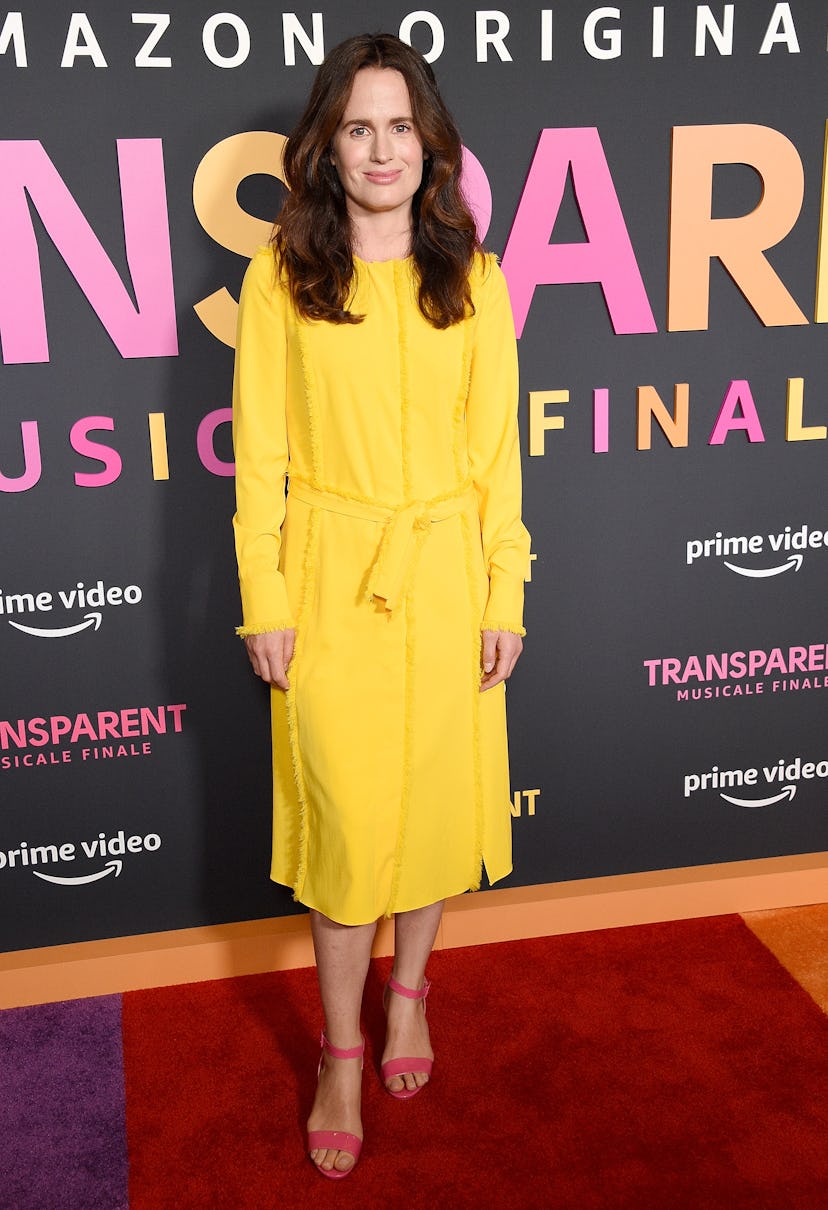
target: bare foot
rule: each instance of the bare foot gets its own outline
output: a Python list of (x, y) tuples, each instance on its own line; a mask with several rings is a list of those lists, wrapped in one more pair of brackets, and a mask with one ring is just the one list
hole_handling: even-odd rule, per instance
[[(338, 1059), (325, 1051), (313, 1106), (307, 1124), (308, 1131), (336, 1130), (351, 1133), (361, 1140), (363, 1135), (360, 1111), (361, 1098), (362, 1058)], [(343, 1172), (348, 1171), (356, 1161), (350, 1151), (319, 1148), (310, 1151), (311, 1159), (321, 1168), (329, 1171), (334, 1168)]]
[[(387, 1022), (386, 1042), (382, 1058), (383, 1064), (395, 1058), (416, 1056), (433, 1060), (434, 1055), (430, 1043), (429, 1031), (426, 1019), (424, 999), (411, 999), (393, 992), (390, 987), (386, 987), (384, 998)], [(406, 1090), (413, 1091), (425, 1085), (430, 1078), (426, 1072), (417, 1070), (390, 1077), (385, 1084), (388, 1089), (395, 1092)]]

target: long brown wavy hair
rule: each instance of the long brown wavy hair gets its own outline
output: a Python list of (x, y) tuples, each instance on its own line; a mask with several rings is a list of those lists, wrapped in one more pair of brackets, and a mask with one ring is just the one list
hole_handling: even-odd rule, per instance
[(357, 71), (368, 67), (394, 69), (402, 74), (408, 89), (414, 123), (426, 154), (422, 181), (412, 201), (413, 232), (411, 250), (418, 281), (418, 304), (423, 315), (435, 328), (445, 328), (473, 313), (468, 274), (475, 254), (480, 248), (472, 216), (460, 188), (462, 148), (459, 132), (440, 95), (432, 69), (422, 56), (395, 36), (387, 34), (353, 36), (333, 49), (320, 66), (306, 108), (284, 149), (284, 174), (289, 190), (278, 217), (272, 243), (278, 265), (285, 276), (296, 310), (305, 318), (340, 323), (359, 323), (364, 317), (346, 309), (354, 272), (351, 226), (344, 191), (331, 158), (332, 139), (343, 116)]

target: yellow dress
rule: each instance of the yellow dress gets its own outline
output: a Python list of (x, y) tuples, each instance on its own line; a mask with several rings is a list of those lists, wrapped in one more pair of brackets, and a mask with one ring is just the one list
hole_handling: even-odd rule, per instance
[(480, 885), (482, 863), (492, 883), (511, 871), (511, 827), (504, 685), (479, 693), (481, 628), (522, 631), (522, 603), (530, 540), (520, 520), (521, 483), (517, 426), (517, 366), (513, 324), (505, 281), (494, 257), (477, 257), (471, 280), (475, 316), (441, 331), (419, 313), (411, 259), (356, 263), (351, 310), (366, 316), (357, 326), (299, 319), (275, 270), (272, 252), (261, 248), (248, 267), (240, 303), (234, 398), (237, 510), (234, 521), (243, 611), (242, 636), (296, 626), (296, 645), (288, 692), (272, 689), (274, 808), (272, 879), (291, 887), (298, 901), (350, 926), (423, 906)]

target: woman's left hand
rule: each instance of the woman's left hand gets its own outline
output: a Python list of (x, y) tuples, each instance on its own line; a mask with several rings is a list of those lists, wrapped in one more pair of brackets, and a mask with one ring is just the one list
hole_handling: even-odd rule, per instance
[(523, 643), (520, 636), (508, 631), (483, 630), (482, 636), (481, 658), (483, 673), (479, 688), (482, 692), (509, 678), (523, 649)]

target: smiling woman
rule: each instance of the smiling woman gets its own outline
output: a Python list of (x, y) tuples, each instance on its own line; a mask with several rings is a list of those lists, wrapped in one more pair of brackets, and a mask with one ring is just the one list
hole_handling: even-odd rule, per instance
[(254, 671), (271, 687), (274, 787), (273, 877), (309, 907), (326, 1026), (317, 1093), (308, 1124), (308, 1152), (324, 1176), (341, 1179), (353, 1168), (362, 1147), (360, 1007), (377, 919), (395, 915), (395, 961), (384, 996), (387, 1024), (381, 1079), (392, 1097), (412, 1097), (428, 1082), (434, 1061), (423, 1006), (429, 987), (425, 969), (447, 897), (503, 877), (512, 869), (504, 685), (521, 653), (523, 583), (530, 547), (520, 516), (516, 345), (506, 282), (494, 258), (482, 252), (460, 185), (462, 146), (429, 65), (392, 35), (354, 37), (331, 52), (320, 70), (304, 114), (285, 148), (284, 173), (289, 189), (271, 247), (253, 257), (240, 302), (234, 405), (237, 503), (235, 522), (246, 645)]
[(412, 201), (422, 182), (425, 153), (410, 112), (410, 102), (404, 77), (396, 70), (366, 67), (357, 74), (343, 117), (332, 141), (331, 158), (345, 193), (355, 239), (355, 251), (366, 260), (385, 260), (407, 255), (411, 240)]

